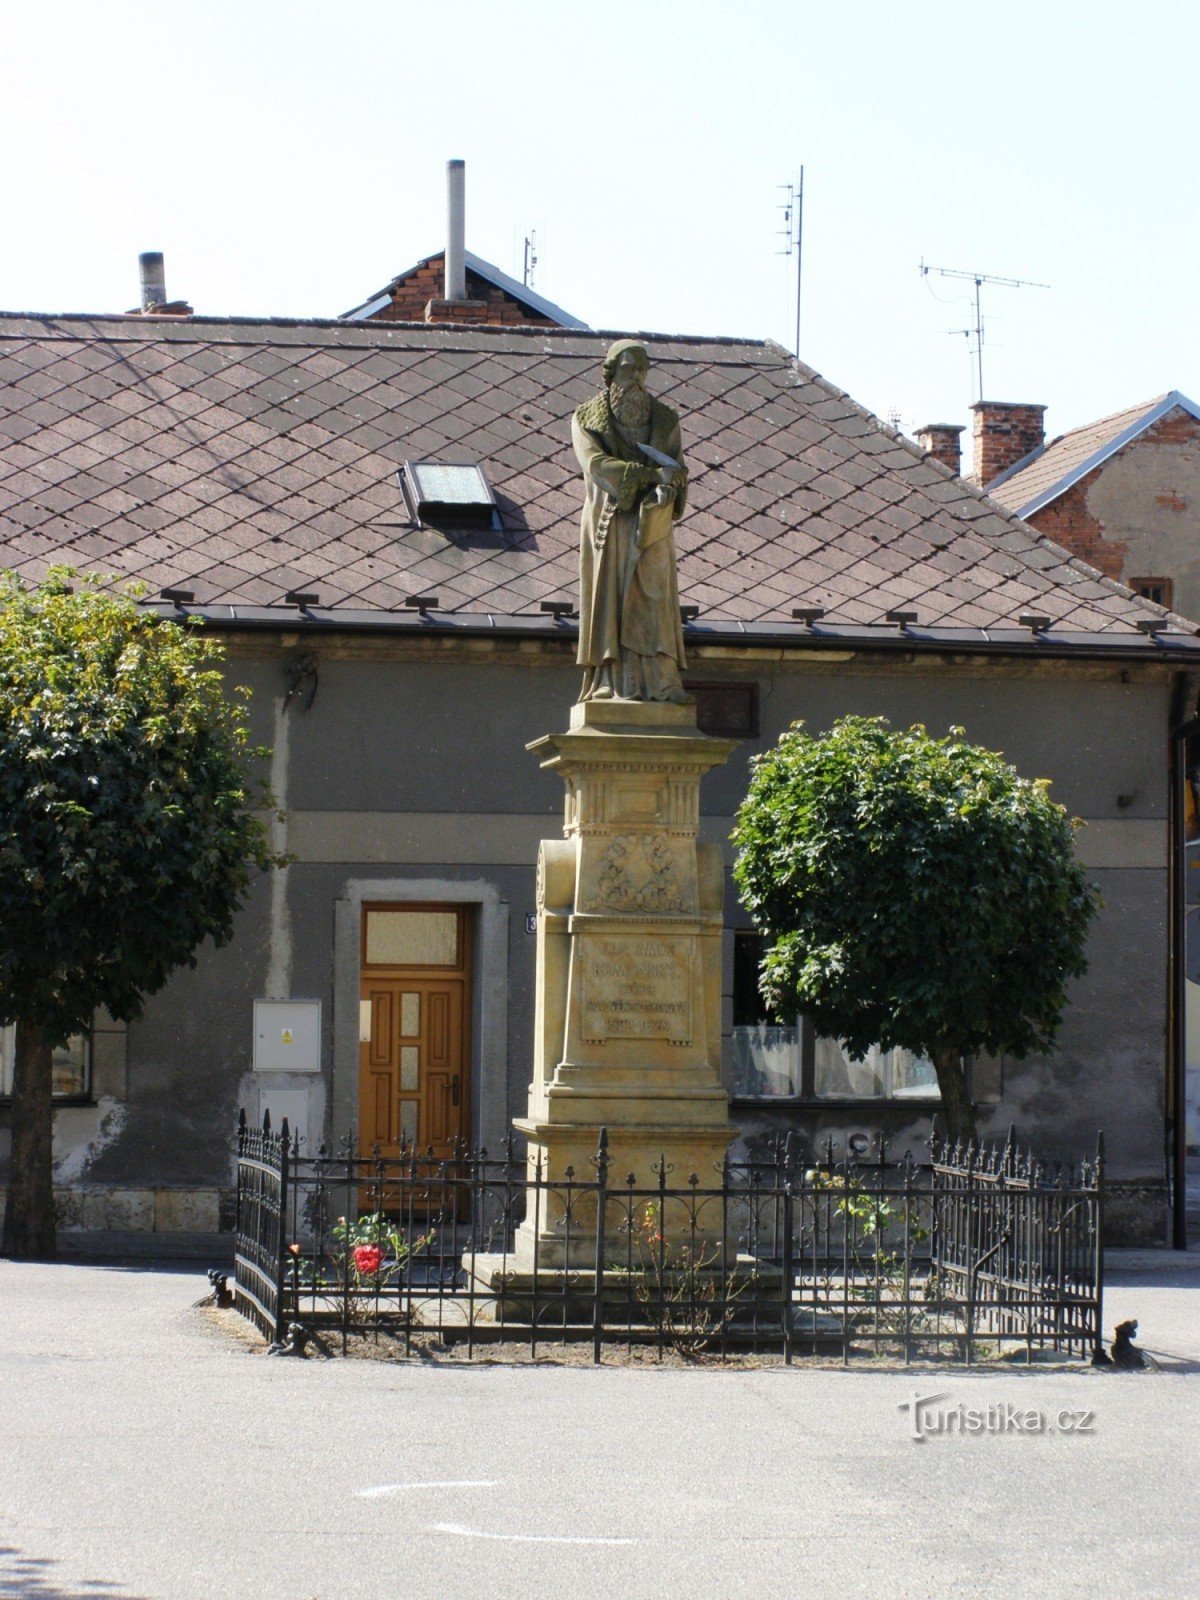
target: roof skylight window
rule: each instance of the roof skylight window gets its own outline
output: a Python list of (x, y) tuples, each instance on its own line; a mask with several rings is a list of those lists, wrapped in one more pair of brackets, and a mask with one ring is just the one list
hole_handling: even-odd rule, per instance
[(410, 512), (415, 519), (437, 528), (457, 529), (480, 528), (500, 530), (501, 524), (494, 495), (481, 466), (475, 463), (452, 463), (429, 461), (405, 462), (399, 478)]

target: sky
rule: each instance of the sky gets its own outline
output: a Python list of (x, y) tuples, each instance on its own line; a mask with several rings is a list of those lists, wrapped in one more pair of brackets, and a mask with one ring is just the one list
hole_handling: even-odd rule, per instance
[(863, 404), (910, 432), (931, 421), (968, 424), (976, 390), (973, 281), (921, 273), (920, 264), (1031, 282), (1026, 287), (983, 284), (985, 398), (1046, 404), (1049, 436), (1176, 388), (1200, 401), (1200, 320), (1197, 315), (1200, 6), (1193, 0), (1039, 0), (984, 4), (806, 0), (513, 0), (433, 6), (400, 0), (40, 0), (0, 0), (4, 63), (0, 308), (17, 311), (123, 312), (138, 303), (137, 253), (164, 251), (168, 292), (210, 315), (338, 316), (445, 242), (445, 160), (467, 161), (467, 248), (520, 278), (525, 234), (537, 232), (536, 289), (595, 328), (795, 340), (796, 258), (780, 255), (786, 188), (804, 174), (800, 357)]

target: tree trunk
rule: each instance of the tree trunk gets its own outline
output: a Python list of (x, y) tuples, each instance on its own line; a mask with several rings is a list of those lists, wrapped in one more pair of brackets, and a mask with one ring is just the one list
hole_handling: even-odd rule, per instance
[(953, 1045), (937, 1046), (931, 1054), (936, 1073), (942, 1102), (941, 1114), (949, 1143), (961, 1142), (964, 1146), (977, 1137), (974, 1113), (967, 1086), (965, 1069), (960, 1051)]
[(52, 1182), (52, 1053), (41, 1028), (30, 1022), (17, 1022), (12, 1105), (12, 1155), (0, 1255), (16, 1259), (51, 1260), (56, 1257), (56, 1221)]

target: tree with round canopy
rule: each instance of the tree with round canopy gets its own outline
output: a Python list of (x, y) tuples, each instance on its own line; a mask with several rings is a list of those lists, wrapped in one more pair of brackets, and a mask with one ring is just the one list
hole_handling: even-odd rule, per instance
[(1068, 982), (1086, 972), (1085, 938), (1100, 901), (1073, 853), (1074, 821), (1050, 796), (1048, 781), (1023, 779), (1002, 756), (967, 742), (960, 727), (936, 740), (920, 726), (894, 731), (884, 719), (850, 716), (820, 736), (797, 724), (758, 759), (732, 835), (738, 851), (733, 872), (744, 904), (767, 941), (759, 986), (774, 1014), (804, 1014), (819, 1034), (839, 1038), (854, 1057), (862, 1057), (871, 1046), (907, 1049), (933, 1061), (950, 1138), (967, 1141), (977, 1133), (964, 1064), (973, 1053), (1024, 1055), (1052, 1049), (1067, 1001)]

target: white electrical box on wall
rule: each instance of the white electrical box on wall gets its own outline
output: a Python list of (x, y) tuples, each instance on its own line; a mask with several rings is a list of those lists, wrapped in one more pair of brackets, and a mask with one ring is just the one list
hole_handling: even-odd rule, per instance
[(255, 999), (254, 1006), (253, 1068), (256, 1073), (286, 1072), (319, 1074), (321, 1061), (321, 1002), (317, 1000), (277, 1000)]

